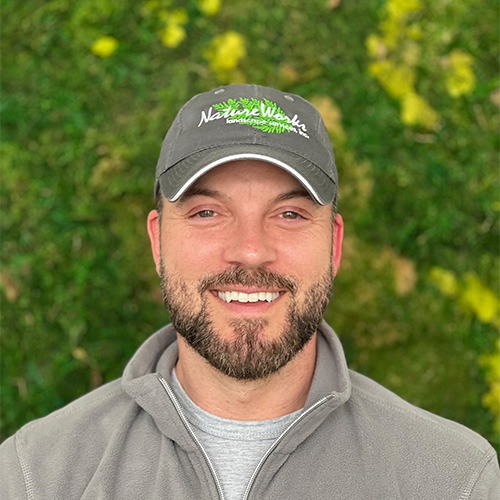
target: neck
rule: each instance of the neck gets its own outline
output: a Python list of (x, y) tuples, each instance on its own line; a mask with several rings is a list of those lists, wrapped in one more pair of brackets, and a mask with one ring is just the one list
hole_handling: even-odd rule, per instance
[(179, 382), (193, 402), (206, 411), (220, 417), (238, 420), (262, 420), (280, 417), (298, 410), (304, 407), (312, 380), (316, 359), (316, 335), (314, 335), (302, 351), (297, 354), (293, 360), (274, 374), (264, 379), (252, 380), (238, 380), (225, 375), (210, 365), (197, 353), (190, 347), (182, 337), (178, 335), (179, 357), (176, 367), (176, 372)]

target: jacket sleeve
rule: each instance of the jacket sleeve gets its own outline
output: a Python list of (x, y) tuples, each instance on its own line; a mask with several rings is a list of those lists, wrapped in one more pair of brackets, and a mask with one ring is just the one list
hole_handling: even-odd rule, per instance
[(1, 444), (0, 449), (0, 497), (4, 500), (30, 499), (34, 496), (29, 492), (23, 476), (23, 474), (16, 448), (16, 436), (14, 435)]
[(485, 466), (471, 490), (470, 496), (466, 494), (461, 497), (472, 500), (500, 500), (500, 470), (496, 454), (494, 450), (491, 450), (491, 455)]

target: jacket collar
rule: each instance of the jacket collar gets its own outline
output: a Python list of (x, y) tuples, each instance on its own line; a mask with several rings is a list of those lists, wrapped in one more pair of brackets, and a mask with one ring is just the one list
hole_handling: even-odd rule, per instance
[[(166, 435), (188, 448), (194, 449), (194, 443), (187, 432), (182, 430), (176, 410), (158, 379), (158, 373), (168, 382), (178, 356), (178, 351), (175, 331), (172, 325), (167, 325), (148, 338), (139, 348), (125, 368), (122, 379), (122, 387), (155, 421), (160, 430)], [(334, 410), (346, 402), (350, 397), (351, 385), (348, 368), (340, 341), (332, 329), (323, 321), (318, 330), (316, 367), (305, 409), (328, 397), (327, 403), (323, 405), (320, 411), (315, 411), (315, 420), (308, 419), (308, 435)]]

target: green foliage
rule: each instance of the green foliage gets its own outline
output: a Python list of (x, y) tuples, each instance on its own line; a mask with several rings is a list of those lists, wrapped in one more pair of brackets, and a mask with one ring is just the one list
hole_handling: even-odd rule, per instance
[[(166, 321), (144, 226), (148, 210), (154, 206), (152, 194), (155, 165), (163, 137), (179, 107), (194, 94), (227, 81), (257, 82), (300, 94), (318, 102), (334, 141), (341, 182), (340, 210), (346, 222), (347, 242), (328, 319), (341, 336), (352, 366), (381, 382), (413, 403), (470, 426), (498, 445), (491, 412), (481, 403), (485, 394), (492, 394), (479, 361), (493, 351), (498, 330), (455, 295), (443, 294), (432, 278), (432, 269), (440, 268), (460, 277), (475, 276), (475, 289), (498, 298), (499, 269), (498, 128), (499, 123), (498, 34), (489, 20), (498, 19), (498, 2), (488, 0), (473, 6), (464, 0), (420, 0), (422, 8), (398, 24), (386, 25), (388, 1), (344, 2), (331, 9), (324, 0), (275, 2), (223, 2), (221, 9), (194, 1), (124, 1), (6, 0), (3, 5), (2, 47), (1, 244), (1, 310), (2, 437), (6, 437), (27, 421), (50, 412), (100, 384), (118, 377), (136, 347)], [(430, 127), (403, 119), (401, 93), (388, 92), (386, 73), (373, 77), (369, 65), (386, 57), (395, 68), (411, 67), (412, 90), (434, 110), (440, 119)], [(369, 52), (366, 43), (374, 34), (381, 38), (396, 26), (398, 42), (385, 56)], [(426, 36), (410, 40), (419, 29)], [(479, 302), (472, 291), (468, 304)], [(453, 68), (457, 78), (446, 79)]]
[[(216, 103), (212, 106), (223, 116), (226, 116), (232, 119), (238, 120), (238, 123), (244, 123), (249, 125), (258, 130), (268, 133), (279, 133), (290, 132), (292, 128), (291, 121), (285, 114), (277, 104), (266, 99), (262, 101), (254, 98), (250, 99), (241, 98), (237, 100), (233, 99), (229, 99), (227, 103)], [(264, 105), (265, 110), (261, 109)]]

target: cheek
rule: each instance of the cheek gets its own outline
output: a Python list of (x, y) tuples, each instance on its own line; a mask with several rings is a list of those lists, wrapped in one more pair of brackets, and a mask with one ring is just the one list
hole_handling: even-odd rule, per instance
[(306, 281), (313, 281), (330, 270), (332, 259), (332, 240), (326, 231), (324, 234), (316, 235), (312, 235), (298, 239), (281, 246), (282, 265), (286, 266), (286, 272), (290, 274), (295, 275)]
[(174, 272), (185, 275), (190, 274), (199, 277), (200, 273), (209, 272), (211, 268), (217, 268), (220, 259), (222, 242), (212, 236), (203, 236), (195, 235), (188, 232), (180, 234), (176, 230), (166, 231), (162, 236), (162, 247), (161, 252), (165, 266), (168, 266)]

